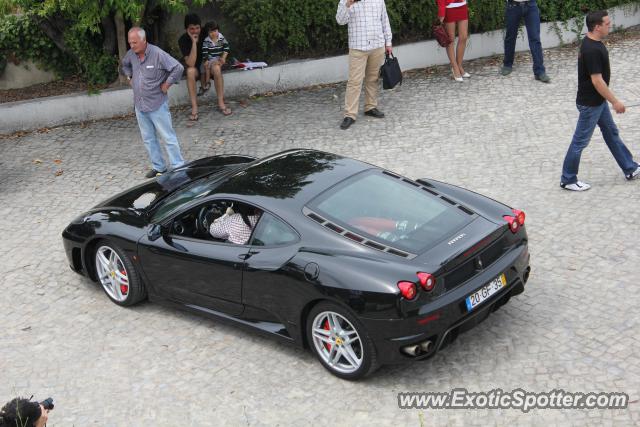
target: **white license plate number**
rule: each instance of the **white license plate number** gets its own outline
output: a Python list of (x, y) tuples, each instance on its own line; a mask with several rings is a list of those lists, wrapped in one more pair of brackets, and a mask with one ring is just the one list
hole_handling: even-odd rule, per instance
[(467, 310), (471, 311), (489, 298), (494, 294), (502, 289), (507, 284), (505, 275), (506, 274), (502, 273), (486, 285), (476, 291), (465, 299)]

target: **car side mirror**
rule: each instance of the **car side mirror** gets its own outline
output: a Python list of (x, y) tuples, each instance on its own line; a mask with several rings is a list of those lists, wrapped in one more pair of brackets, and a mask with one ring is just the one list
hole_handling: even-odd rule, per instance
[(148, 230), (147, 234), (148, 238), (150, 241), (154, 241), (161, 237), (163, 233), (162, 226), (159, 224), (152, 224)]

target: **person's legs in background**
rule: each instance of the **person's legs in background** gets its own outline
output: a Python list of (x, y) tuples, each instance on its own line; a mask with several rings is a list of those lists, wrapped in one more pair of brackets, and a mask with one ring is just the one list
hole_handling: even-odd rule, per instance
[(452, 75), (453, 79), (458, 82), (462, 82), (462, 74), (458, 66), (458, 63), (456, 59), (455, 34), (456, 24), (455, 22), (445, 22), (444, 25), (449, 37), (453, 42), (449, 44), (446, 48), (447, 55), (449, 59), (451, 67)]
[(461, 76), (467, 78), (471, 76), (464, 70), (463, 64), (464, 56), (468, 39), (468, 20), (457, 21), (458, 35), (458, 41), (456, 51), (456, 61), (459, 72)]
[(364, 109), (365, 113), (377, 108), (377, 102), (379, 87), (379, 78), (380, 68), (384, 62), (385, 54), (385, 47), (381, 47), (367, 52), (367, 56), (364, 81), (365, 95), (365, 102)]
[[(561, 186), (567, 186), (578, 182), (577, 176), (582, 152), (588, 145), (592, 136), (601, 114), (602, 106), (593, 107), (577, 105), (580, 114), (572, 140), (565, 157), (563, 164), (561, 180)], [(608, 108), (605, 102), (603, 107)]]
[(224, 116), (232, 114), (231, 110), (227, 107), (224, 101), (224, 81), (221, 68), (221, 63), (218, 61), (212, 61), (211, 66), (211, 73), (213, 77), (214, 81), (214, 86), (216, 91), (218, 107), (219, 110)]
[(357, 115), (359, 104), (359, 99), (364, 78), (367, 61), (367, 52), (354, 49), (349, 49), (349, 75), (345, 95), (345, 112), (344, 116), (355, 120)]
[(626, 177), (631, 174), (638, 168), (638, 163), (635, 162), (632, 155), (621, 138), (617, 127), (613, 119), (611, 112), (608, 107), (603, 109), (598, 122), (603, 137), (608, 148), (614, 157), (617, 163), (622, 170)]
[(210, 61), (204, 61), (201, 67), (200, 76), (201, 74), (201, 86), (198, 95), (202, 95), (207, 92), (210, 87), (211, 74), (210, 65)]
[[(148, 115), (159, 135), (164, 141), (170, 164), (170, 169), (174, 169), (184, 164), (185, 162), (182, 156), (180, 146), (175, 132), (172, 126), (172, 121), (171, 114), (168, 107), (168, 103), (165, 101), (159, 109), (148, 114)], [(158, 152), (160, 151), (158, 143)]]
[(520, 21), (522, 17), (522, 5), (512, 2), (507, 2), (505, 12), (505, 19), (506, 27), (504, 43), (504, 55), (503, 66), (501, 71), (503, 75), (507, 75), (511, 73), (514, 61), (515, 53), (515, 49)]
[(525, 7), (524, 18), (529, 45), (533, 61), (533, 72), (537, 80), (539, 80), (545, 83), (550, 83), (550, 78), (546, 75), (542, 47), (540, 37), (540, 12), (535, 0), (530, 0), (528, 4)]
[(198, 114), (197, 93), (196, 86), (198, 78), (200, 74), (198, 70), (194, 67), (187, 67), (186, 71), (187, 85), (191, 107), (191, 113), (189, 119), (191, 121), (198, 121)]
[(161, 173), (166, 171), (166, 167), (164, 159), (163, 159), (160, 145), (156, 135), (156, 129), (152, 119), (150, 116), (153, 112), (149, 113), (141, 112), (136, 108), (135, 111), (141, 135), (151, 161), (153, 170), (147, 174), (147, 177), (155, 176), (154, 172)]

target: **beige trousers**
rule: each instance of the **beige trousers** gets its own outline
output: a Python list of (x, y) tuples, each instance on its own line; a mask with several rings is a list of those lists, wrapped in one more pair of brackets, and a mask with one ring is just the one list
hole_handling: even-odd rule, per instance
[(349, 75), (345, 97), (345, 117), (349, 117), (355, 120), (358, 112), (360, 94), (363, 81), (364, 79), (365, 93), (365, 103), (364, 110), (367, 111), (377, 107), (377, 98), (379, 87), (378, 79), (379, 75), (379, 70), (384, 60), (385, 52), (385, 48), (382, 47), (368, 51), (364, 51), (353, 49), (349, 49)]

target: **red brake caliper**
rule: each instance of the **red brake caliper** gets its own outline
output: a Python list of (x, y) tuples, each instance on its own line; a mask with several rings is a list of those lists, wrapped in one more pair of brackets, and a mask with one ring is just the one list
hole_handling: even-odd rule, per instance
[[(128, 285), (126, 284), (122, 284), (120, 286), (121, 292), (124, 296), (125, 295), (128, 293)], [(121, 270), (120, 272), (122, 275), (126, 277), (127, 276), (126, 271), (127, 270)]]
[[(329, 323), (328, 324), (328, 319), (326, 319), (323, 326), (323, 329), (328, 330), (330, 330)], [(331, 344), (325, 342), (324, 345), (327, 350), (330, 351), (332, 346), (331, 345)]]

